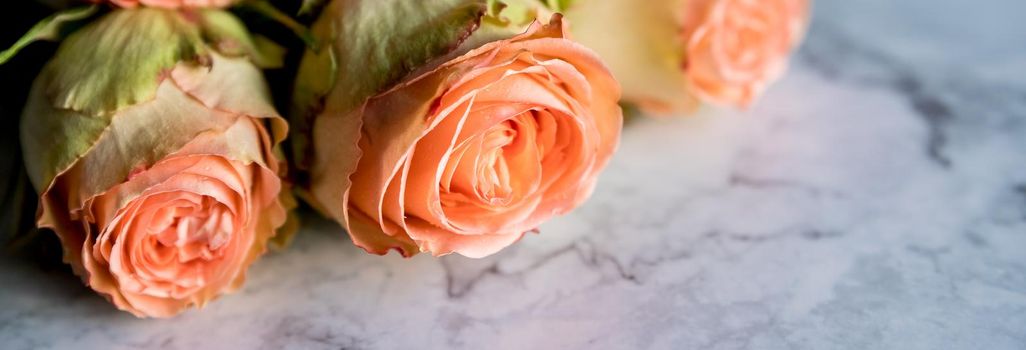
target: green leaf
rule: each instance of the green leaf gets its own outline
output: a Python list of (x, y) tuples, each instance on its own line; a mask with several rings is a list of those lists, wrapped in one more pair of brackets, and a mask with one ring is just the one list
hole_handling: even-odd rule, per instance
[(477, 29), (487, 8), (484, 0), (448, 0), (426, 1), (390, 0), (333, 0), (323, 11), (311, 29), (322, 47), (319, 53), (309, 49), (301, 63), (294, 93), (291, 120), (293, 124), (293, 144), (298, 167), (305, 169), (312, 119), (323, 111), (336, 115), (343, 115), (363, 104), (368, 98), (388, 88), (430, 61), (454, 50)]
[(56, 108), (47, 98), (44, 81), (51, 77), (52, 72), (45, 69), (33, 85), (22, 114), (21, 129), (21, 140), (25, 163), (29, 179), (40, 194), (48, 188), (57, 174), (66, 169), (91, 148), (110, 122), (109, 118), (88, 115), (72, 110)]
[(72, 9), (60, 12), (44, 19), (34, 26), (9, 48), (0, 53), (0, 65), (13, 58), (21, 49), (36, 41), (43, 40), (59, 40), (81, 21), (92, 16), (97, 12), (98, 6), (97, 5)]
[(112, 12), (78, 31), (67, 38), (46, 68), (53, 71), (45, 83), (47, 95), (54, 97), (53, 102), (56, 108), (81, 112), (87, 115), (110, 114), (121, 108), (151, 99), (164, 75), (179, 61), (196, 57), (206, 50), (198, 26), (185, 20), (179, 12), (145, 7), (136, 9), (123, 9)]
[[(177, 151), (204, 132), (224, 130), (236, 122), (240, 114), (263, 119), (277, 120), (259, 70), (244, 58), (227, 58), (212, 52), (210, 67), (180, 63), (174, 70), (173, 80), (167, 79), (159, 85), (153, 99), (124, 108), (112, 115), (87, 115), (77, 111), (55, 108), (45, 102), (46, 96), (37, 80), (21, 120), (21, 140), (25, 155), (25, 165), (33, 185), (42, 193), (51, 187), (58, 178), (75, 178), (74, 198), (69, 197), (65, 201), (83, 200), (122, 183), (132, 169), (140, 165), (149, 166)], [(262, 151), (259, 147), (247, 149), (246, 142), (228, 143), (228, 154), (242, 162), (262, 162)], [(236, 141), (244, 138), (231, 138)]]

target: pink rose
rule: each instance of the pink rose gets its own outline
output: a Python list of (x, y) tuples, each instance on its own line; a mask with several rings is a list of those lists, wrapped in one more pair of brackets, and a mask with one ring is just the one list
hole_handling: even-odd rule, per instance
[[(68, 255), (78, 257), (69, 261), (92, 288), (104, 295), (119, 308), (140, 316), (159, 317), (172, 316), (191, 306), (202, 306), (222, 294), (239, 288), (244, 280), (246, 268), (264, 252), (269, 239), (283, 222), (285, 213), (277, 198), (282, 185), (276, 174), (276, 159), (268, 152), (258, 164), (254, 159), (241, 159), (233, 154), (231, 143), (244, 143), (254, 153), (270, 145), (269, 136), (260, 123), (248, 117), (241, 117), (225, 130), (202, 133), (180, 150), (147, 168), (136, 168), (124, 182), (73, 206), (71, 219), (81, 224), (81, 230), (71, 229), (47, 220), (61, 213), (47, 204), (41, 225), (56, 229)], [(77, 189), (82, 181), (89, 181), (84, 174), (72, 172), (61, 177), (61, 185)], [(69, 195), (57, 189), (45, 193), (50, 198)], [(210, 118), (225, 118), (210, 111)]]
[[(439, 256), (455, 252), (468, 257), (483, 257), (501, 250), (552, 217), (570, 212), (589, 198), (598, 177), (617, 147), (622, 123), (619, 86), (595, 53), (567, 38), (559, 15), (549, 24), (534, 23), (526, 32), (507, 39), (488, 42), (457, 57), (439, 59), (427, 65), (433, 67), (370, 99), (365, 106), (346, 116), (333, 111), (330, 99), (325, 112), (317, 116), (313, 132), (316, 158), (312, 166), (312, 184), (309, 190), (317, 206), (347, 227), (354, 243), (371, 253), (384, 254), (394, 248), (407, 257), (423, 251)], [(338, 135), (357, 135), (359, 142)], [(338, 86), (347, 89), (343, 75)], [(347, 147), (348, 141), (359, 147)]]
[[(132, 11), (113, 11), (69, 36), (35, 81), (21, 122), (21, 139), (28, 173), (41, 198), (37, 225), (54, 230), (64, 247), (64, 260), (85, 283), (121, 309), (142, 317), (168, 317), (194, 306), (198, 307), (240, 287), (250, 266), (263, 252), (286, 218), (286, 195), (279, 174), (283, 169), (273, 147), (285, 137), (285, 121), (276, 114), (260, 70), (245, 51), (233, 51), (231, 57), (208, 46), (213, 35), (200, 35), (213, 25), (232, 29), (234, 42), (245, 42), (247, 33), (230, 14), (211, 10), (188, 22), (176, 11), (146, 8)], [(183, 23), (196, 23), (197, 28), (186, 28)]]
[(684, 66), (692, 90), (700, 96), (719, 103), (742, 106), (750, 105), (771, 82), (777, 79), (785, 69), (790, 52), (801, 39), (807, 20), (808, 4), (806, 0), (686, 0), (682, 37), (685, 43), (686, 51)]
[(800, 41), (808, 21), (809, 0), (574, 0), (566, 13), (576, 39), (597, 52), (609, 65), (624, 89), (624, 99), (653, 114), (693, 111), (702, 101), (741, 107), (749, 105), (784, 71), (790, 54)]

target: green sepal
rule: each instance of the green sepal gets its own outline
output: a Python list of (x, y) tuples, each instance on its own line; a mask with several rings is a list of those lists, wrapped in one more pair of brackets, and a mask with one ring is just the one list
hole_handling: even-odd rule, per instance
[(477, 29), (487, 9), (486, 0), (448, 0), (426, 1), (390, 0), (335, 0), (326, 6), (311, 29), (321, 48), (320, 52), (309, 49), (300, 65), (290, 116), (293, 127), (293, 151), (298, 169), (306, 169), (310, 142), (309, 135), (313, 117), (324, 111), (334, 114), (344, 114), (358, 107), (375, 94), (382, 92), (430, 61), (453, 51)]
[(22, 49), (35, 41), (46, 40), (59, 40), (68, 34), (80, 25), (85, 20), (89, 18), (98, 12), (98, 5), (76, 8), (63, 11), (46, 18), (35, 25), (9, 48), (0, 52), (0, 64), (5, 63), (12, 58)]
[[(255, 38), (249, 38), (241, 24), (227, 12), (212, 10), (188, 12), (150, 8), (115, 10), (75, 32), (62, 43), (54, 57), (42, 70), (34, 83), (23, 113), (21, 128), (23, 148), (26, 153), (29, 177), (40, 192), (47, 188), (55, 177), (77, 161), (93, 148), (115, 118), (130, 107), (154, 100), (158, 93), (158, 88), (179, 64), (204, 69), (216, 59), (215, 54), (223, 50), (224, 56), (254, 54), (246, 60), (271, 62), (256, 55), (266, 55), (268, 45)], [(217, 44), (236, 39), (237, 45)], [(256, 112), (260, 117), (277, 113)], [(208, 40), (220, 47), (211, 50)]]
[(248, 56), (253, 63), (262, 68), (278, 68), (283, 65), (285, 52), (284, 48), (270, 40), (260, 36), (254, 36), (247, 29), (242, 21), (231, 13), (219, 10), (203, 10), (200, 14), (202, 21), (202, 34), (205, 41), (223, 55), (231, 57)]
[(53, 59), (45, 69), (56, 70), (45, 83), (47, 95), (53, 98), (54, 108), (80, 112), (86, 115), (110, 114), (120, 109), (152, 98), (162, 78), (176, 63), (199, 56), (206, 50), (198, 26), (187, 22), (178, 12), (144, 7), (113, 11), (69, 36), (59, 48)]
[(178, 62), (191, 61), (202, 64), (208, 61), (207, 52), (212, 48), (223, 55), (231, 57), (246, 56), (255, 64), (265, 68), (282, 66), (284, 49), (270, 41), (250, 34), (242, 22), (229, 12), (218, 10), (202, 10), (187, 12), (141, 7), (136, 9), (122, 9), (111, 12), (69, 36), (58, 50), (49, 66), (59, 67), (57, 74), (52, 74), (46, 83), (48, 96), (52, 96), (54, 107), (81, 112), (86, 115), (108, 114), (152, 98), (158, 85)]

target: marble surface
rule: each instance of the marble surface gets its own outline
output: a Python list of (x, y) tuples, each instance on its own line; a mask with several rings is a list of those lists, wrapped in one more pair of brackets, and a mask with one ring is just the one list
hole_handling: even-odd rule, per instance
[(747, 113), (711, 109), (691, 118), (632, 121), (625, 129), (622, 147), (591, 201), (571, 215), (555, 220), (507, 251), (488, 259), (371, 257), (354, 248), (331, 223), (313, 218), (292, 249), (268, 256), (253, 268), (247, 288), (204, 309), (169, 320), (141, 320), (117, 311), (69, 277), (5, 255), (0, 266), (0, 348), (44, 348), (247, 348), (363, 349), (367, 348), (570, 349), (1026, 349), (1026, 46), (1023, 1), (823, 0), (817, 2), (815, 24), (789, 75)]

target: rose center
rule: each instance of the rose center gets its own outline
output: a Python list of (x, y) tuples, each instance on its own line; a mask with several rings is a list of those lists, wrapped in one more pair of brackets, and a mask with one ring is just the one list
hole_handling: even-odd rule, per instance
[(547, 112), (528, 111), (502, 121), (462, 141), (454, 147), (450, 161), (445, 164), (440, 184), (443, 206), (452, 207), (467, 203), (488, 208), (505, 207), (515, 203), (526, 196), (538, 186), (541, 175), (543, 162), (555, 142), (555, 124)]
[(187, 263), (197, 259), (211, 260), (220, 256), (234, 229), (234, 225), (231, 212), (213, 198), (206, 196), (202, 196), (198, 203), (188, 202), (159, 209), (155, 214), (149, 230), (155, 254), (167, 258), (177, 257), (178, 262)]
[(477, 162), (477, 182), (475, 188), (477, 195), (491, 202), (504, 202), (508, 200), (512, 192), (510, 180), (510, 168), (505, 156), (507, 147), (515, 141), (518, 135), (515, 125), (509, 121), (505, 121), (488, 130), (483, 137), (481, 147), (483, 151)]

